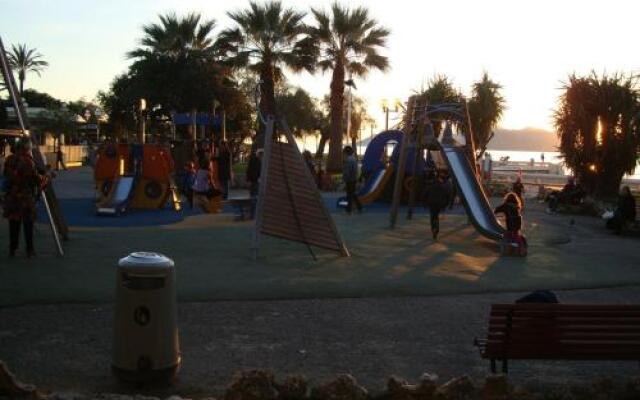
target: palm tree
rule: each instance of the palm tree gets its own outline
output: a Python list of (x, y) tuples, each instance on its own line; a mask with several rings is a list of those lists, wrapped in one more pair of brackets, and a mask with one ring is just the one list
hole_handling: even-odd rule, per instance
[[(250, 0), (248, 9), (234, 11), (226, 13), (238, 26), (221, 32), (217, 47), (226, 56), (230, 64), (237, 68), (246, 68), (260, 77), (260, 100), (259, 109), (263, 116), (276, 114), (275, 93), (275, 84), (282, 79), (284, 66), (294, 71), (306, 70), (313, 71), (316, 51), (313, 40), (305, 35), (306, 27), (302, 21), (306, 13), (296, 11), (290, 8), (284, 8), (280, 1), (273, 1), (262, 4)], [(258, 137), (258, 146), (263, 139), (261, 133)]]
[(588, 76), (571, 75), (562, 90), (554, 116), (554, 124), (560, 140), (560, 151), (565, 163), (573, 172), (587, 192), (601, 199), (615, 198), (624, 174), (632, 172), (636, 166), (638, 153), (640, 149), (640, 119), (640, 82), (637, 76), (620, 73), (597, 75), (595, 72)]
[(310, 33), (320, 45), (320, 51), (318, 65), (323, 71), (332, 70), (332, 78), (330, 86), (330, 109), (331, 129), (329, 153), (327, 168), (328, 172), (338, 172), (341, 168), (341, 145), (343, 134), (343, 113), (345, 77), (366, 76), (371, 69), (385, 71), (390, 67), (387, 57), (380, 55), (379, 50), (386, 45), (386, 40), (390, 33), (389, 29), (379, 26), (376, 20), (370, 17), (368, 10), (364, 7), (357, 7), (353, 9), (345, 8), (334, 2), (329, 13), (318, 9), (311, 9), (316, 21), (316, 25), (310, 28)]
[(22, 93), (27, 72), (34, 72), (39, 76), (44, 68), (50, 64), (42, 59), (42, 55), (36, 51), (38, 49), (28, 49), (26, 44), (16, 46), (12, 44), (12, 50), (7, 55), (9, 64), (14, 70), (18, 72), (19, 86), (20, 95)]
[(130, 58), (147, 58), (153, 55), (167, 56), (175, 59), (193, 56), (200, 56), (207, 57), (212, 55), (214, 40), (210, 37), (216, 24), (214, 20), (201, 21), (202, 17), (199, 13), (191, 13), (184, 17), (179, 17), (172, 13), (159, 16), (160, 23), (154, 23), (143, 26), (144, 37), (140, 41), (141, 47), (126, 54)]
[(490, 79), (487, 72), (484, 72), (480, 81), (474, 83), (472, 87), (472, 95), (468, 102), (469, 117), (475, 145), (477, 150), (476, 159), (481, 159), (486, 149), (488, 144), (494, 135), (494, 130), (501, 118), (506, 106), (506, 102), (501, 93), (502, 86)]

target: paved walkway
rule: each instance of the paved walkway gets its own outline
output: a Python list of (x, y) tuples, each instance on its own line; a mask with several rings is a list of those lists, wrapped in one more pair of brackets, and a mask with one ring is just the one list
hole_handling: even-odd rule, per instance
[[(178, 314), (183, 360), (183, 367), (176, 385), (170, 388), (149, 390), (148, 394), (167, 396), (174, 393), (194, 398), (221, 394), (236, 370), (264, 367), (273, 370), (279, 379), (288, 374), (304, 374), (315, 383), (325, 382), (339, 373), (350, 373), (371, 390), (383, 390), (389, 375), (394, 374), (415, 381), (424, 372), (437, 373), (442, 383), (451, 377), (467, 374), (474, 378), (483, 378), (489, 371), (489, 362), (481, 359), (472, 339), (484, 336), (491, 302), (512, 302), (523, 293), (502, 294), (383, 298), (187, 303), (180, 304)], [(112, 306), (108, 304), (66, 304), (16, 307), (0, 309), (0, 356), (21, 379), (57, 391), (100, 392), (131, 392), (132, 388), (120, 387), (110, 373), (111, 353)], [(517, 384), (532, 385), (586, 382), (602, 375), (623, 379), (637, 375), (637, 362), (535, 362), (515, 361), (510, 363), (510, 379)], [(556, 292), (562, 302), (612, 303), (640, 303), (640, 287), (617, 289)]]

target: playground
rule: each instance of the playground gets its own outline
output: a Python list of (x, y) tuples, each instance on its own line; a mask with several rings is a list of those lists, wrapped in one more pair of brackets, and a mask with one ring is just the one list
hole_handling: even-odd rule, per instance
[[(407, 222), (401, 209), (396, 230), (388, 229), (388, 205), (371, 205), (363, 214), (348, 216), (334, 209), (333, 217), (352, 254), (349, 259), (325, 250), (316, 250), (317, 261), (313, 260), (305, 245), (267, 237), (258, 259), (254, 261), (250, 255), (252, 222), (235, 222), (232, 210), (216, 214), (201, 214), (187, 209), (179, 215), (170, 210), (153, 211), (167, 215), (164, 223), (144, 226), (144, 221), (150, 221), (146, 211), (106, 221), (120, 226), (94, 226), (106, 219), (92, 216), (91, 210), (77, 207), (77, 203), (92, 204), (91, 173), (87, 168), (61, 172), (56, 183), (63, 211), (68, 203), (76, 210), (69, 214), (71, 240), (65, 244), (67, 252), (64, 258), (57, 257), (48, 227), (44, 223), (38, 225), (36, 236), (39, 255), (37, 264), (19, 257), (0, 266), (0, 306), (40, 303), (80, 302), (110, 302), (114, 295), (114, 268), (119, 258), (138, 250), (160, 251), (175, 260), (177, 267), (179, 301), (192, 301), (311, 298), (450, 294), (525, 291), (541, 288), (570, 289), (621, 286), (640, 283), (639, 257), (634, 239), (613, 237), (602, 228), (602, 221), (593, 218), (545, 214), (543, 205), (530, 201), (524, 214), (531, 253), (525, 258), (500, 257), (497, 244), (482, 237), (469, 222), (460, 204), (443, 217), (441, 241), (434, 243), (428, 233), (428, 216), (422, 211)], [(331, 206), (338, 194), (328, 194), (323, 198)], [(3, 220), (0, 235), (4, 241), (7, 229)]]
[[(3, 358), (21, 378), (60, 391), (114, 391), (116, 387), (108, 369), (112, 304), (115, 292), (115, 267), (118, 259), (134, 250), (159, 250), (176, 260), (180, 323), (185, 363), (180, 379), (167, 393), (196, 394), (222, 390), (235, 369), (272, 368), (278, 374), (303, 373), (319, 383), (337, 372), (351, 372), (369, 387), (381, 387), (390, 372), (413, 378), (434, 370), (445, 380), (462, 372), (478, 377), (486, 375), (489, 365), (478, 356), (471, 340), (484, 334), (489, 304), (497, 302), (511, 302), (534, 288), (554, 289), (563, 302), (636, 303), (640, 274), (636, 240), (610, 236), (598, 219), (545, 214), (543, 205), (529, 200), (525, 213), (530, 252), (527, 258), (501, 257), (496, 243), (481, 236), (468, 221), (461, 204), (444, 214), (441, 240), (435, 244), (428, 233), (428, 217), (422, 210), (407, 222), (401, 207), (396, 230), (388, 229), (388, 205), (372, 204), (363, 214), (348, 216), (335, 208), (338, 192), (323, 195), (352, 255), (349, 259), (329, 251), (317, 250), (315, 262), (304, 245), (266, 236), (259, 258), (254, 261), (250, 254), (252, 222), (235, 222), (232, 210), (210, 215), (188, 210), (176, 215), (173, 210), (135, 212), (118, 219), (94, 216), (91, 207), (79, 208), (77, 204), (92, 204), (91, 172), (87, 167), (59, 173), (56, 183), (63, 211), (71, 205), (74, 211), (66, 214), (71, 229), (64, 258), (58, 257), (46, 221), (37, 224), (38, 262), (18, 257), (0, 265), (0, 317), (4, 322), (0, 335)], [(605, 373), (634, 372), (626, 363), (583, 362), (578, 369), (572, 363), (518, 362), (510, 376), (514, 381), (550, 383), (583, 379)], [(161, 224), (151, 224), (146, 213), (169, 215)], [(6, 235), (5, 220), (0, 223), (0, 235)], [(113, 226), (95, 226), (105, 220)]]

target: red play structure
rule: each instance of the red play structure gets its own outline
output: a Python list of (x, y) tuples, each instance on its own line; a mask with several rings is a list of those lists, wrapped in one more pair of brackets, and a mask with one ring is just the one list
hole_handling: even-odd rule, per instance
[(115, 215), (120, 214), (131, 208), (136, 209), (156, 209), (164, 207), (168, 200), (171, 200), (173, 207), (176, 211), (180, 210), (180, 201), (173, 181), (174, 163), (169, 151), (164, 146), (152, 144), (135, 145), (106, 143), (100, 147), (94, 172), (95, 186), (98, 194), (97, 213), (101, 215)]

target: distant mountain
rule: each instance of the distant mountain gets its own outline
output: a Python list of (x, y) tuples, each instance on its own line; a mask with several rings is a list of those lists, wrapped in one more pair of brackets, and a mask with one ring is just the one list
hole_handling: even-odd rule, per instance
[(494, 150), (509, 150), (532, 151), (542, 151), (546, 152), (553, 151), (557, 151), (558, 139), (555, 133), (543, 129), (535, 128), (527, 128), (515, 130), (499, 128), (495, 130), (495, 135), (488, 145), (489, 149)]

